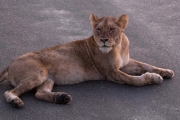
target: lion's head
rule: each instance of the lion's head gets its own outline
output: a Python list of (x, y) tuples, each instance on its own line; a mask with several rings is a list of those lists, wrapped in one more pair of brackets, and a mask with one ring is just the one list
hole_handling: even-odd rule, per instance
[(92, 14), (90, 16), (91, 23), (93, 30), (93, 35), (95, 40), (101, 51), (105, 52), (109, 52), (112, 48), (118, 45), (121, 41), (121, 37), (122, 33), (126, 27), (128, 22), (128, 17), (127, 15), (123, 15), (117, 19), (113, 17), (107, 16), (109, 17), (103, 17), (99, 19), (96, 15)]

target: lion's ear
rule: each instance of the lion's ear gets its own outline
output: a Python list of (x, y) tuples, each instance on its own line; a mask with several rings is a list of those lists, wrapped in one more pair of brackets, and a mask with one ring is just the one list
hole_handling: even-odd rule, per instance
[(124, 29), (125, 29), (128, 23), (128, 16), (127, 15), (123, 15), (119, 17), (118, 22), (120, 23), (120, 27)]
[(91, 14), (90, 17), (91, 24), (94, 29), (95, 24), (99, 21), (97, 20), (99, 20), (97, 16), (93, 14)]

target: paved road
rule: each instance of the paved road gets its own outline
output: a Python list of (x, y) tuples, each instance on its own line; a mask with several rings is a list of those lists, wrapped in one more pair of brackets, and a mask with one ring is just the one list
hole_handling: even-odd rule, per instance
[(93, 13), (100, 17), (107, 15), (118, 17), (122, 14), (127, 14), (130, 19), (129, 24), (125, 32), (129, 37), (131, 43), (130, 48), (131, 57), (138, 60), (157, 66), (174, 70), (175, 76), (173, 80), (165, 80), (161, 85), (150, 85), (143, 87), (136, 87), (118, 84), (110, 82), (105, 82), (99, 81), (89, 82), (68, 86), (56, 86), (53, 91), (65, 91), (72, 95), (73, 99), (72, 103), (69, 105), (59, 105), (36, 100), (33, 91), (27, 93), (21, 96), (25, 104), (25, 108), (21, 109), (16, 109), (7, 104), (3, 95), (5, 91), (13, 88), (6, 82), (0, 85), (0, 120), (74, 120), (180, 120), (180, 76), (179, 72), (180, 66), (180, 49), (179, 51), (180, 39), (179, 29), (180, 27), (180, 4), (179, 0), (164, 0), (160, 1), (154, 0), (149, 1), (141, 0), (110, 0), (87, 0), (89, 1), (78, 0), (0, 0), (0, 70), (2, 71), (12, 60), (25, 53), (32, 51), (36, 51), (40, 49), (71, 41), (88, 37), (92, 34), (92, 32), (89, 20), (89, 15)]

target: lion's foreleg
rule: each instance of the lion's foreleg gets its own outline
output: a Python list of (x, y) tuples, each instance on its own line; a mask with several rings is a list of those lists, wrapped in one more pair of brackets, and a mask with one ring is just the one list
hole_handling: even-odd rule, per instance
[(126, 73), (132, 75), (141, 75), (147, 72), (160, 74), (163, 78), (172, 78), (174, 76), (174, 72), (172, 70), (160, 68), (144, 63), (131, 59), (127, 65), (120, 69), (121, 70)]
[(147, 72), (148, 73), (143, 74), (140, 76), (132, 76), (125, 73), (119, 70), (113, 70), (115, 71), (111, 71), (111, 78), (113, 78), (109, 80), (123, 84), (127, 84), (135, 86), (141, 86), (149, 84), (158, 84), (162, 82), (163, 80), (163, 79), (160, 75), (155, 73), (151, 73)]

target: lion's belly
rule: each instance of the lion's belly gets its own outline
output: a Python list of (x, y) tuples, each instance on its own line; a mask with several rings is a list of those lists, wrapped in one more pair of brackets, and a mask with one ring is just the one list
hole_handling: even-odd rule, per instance
[(53, 78), (55, 83), (55, 84), (62, 85), (73, 84), (82, 82), (90, 80), (100, 80), (100, 77), (96, 71), (92, 69), (84, 68), (84, 66), (81, 66), (77, 64), (70, 64), (72, 65), (60, 66), (56, 72), (56, 73)]

